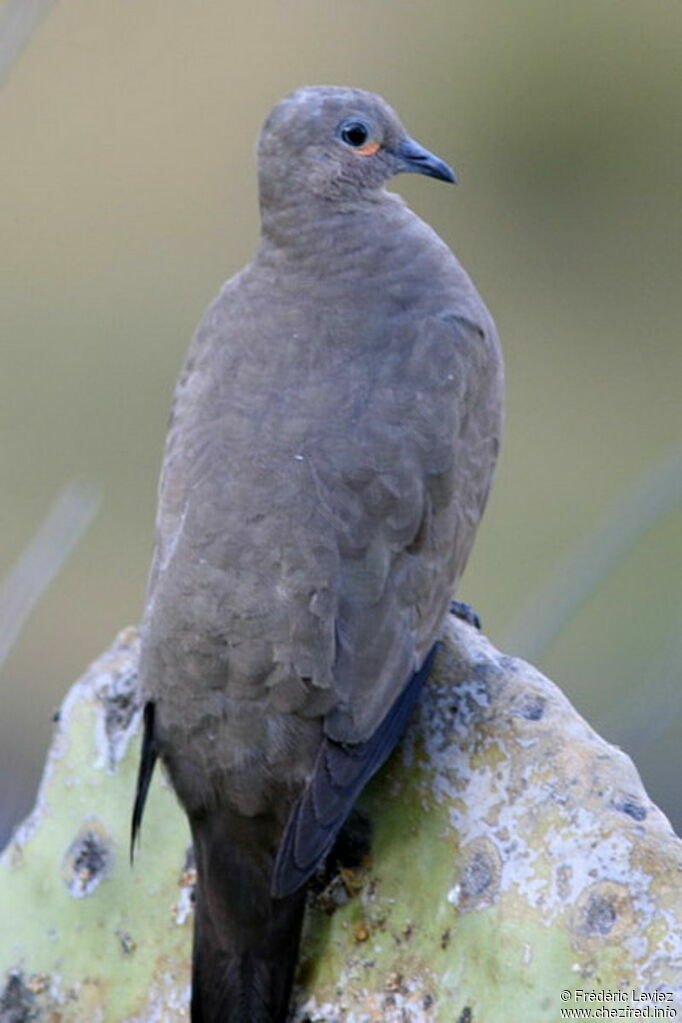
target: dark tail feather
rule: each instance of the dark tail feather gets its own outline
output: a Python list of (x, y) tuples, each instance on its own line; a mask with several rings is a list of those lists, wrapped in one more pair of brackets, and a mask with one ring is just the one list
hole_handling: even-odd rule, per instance
[(198, 875), (196, 896), (191, 1015), (191, 1023), (286, 1023), (305, 906), (305, 891), (283, 899), (273, 899), (270, 894), (270, 880), (276, 839), (274, 821), (238, 818), (221, 809), (192, 822)]
[[(191, 1023), (283, 1023), (287, 1020), (291, 988), (293, 983), (296, 958), (286, 951), (287, 960), (269, 958), (246, 952), (213, 956), (203, 951), (195, 930), (195, 949), (192, 982)], [(297, 951), (297, 941), (294, 946)]]
[(131, 829), (130, 857), (132, 863), (135, 846), (142, 820), (147, 794), (158, 755), (158, 751), (154, 734), (154, 727), (155, 705), (151, 701), (144, 705), (143, 718), (143, 732), (141, 752), (132, 818)]

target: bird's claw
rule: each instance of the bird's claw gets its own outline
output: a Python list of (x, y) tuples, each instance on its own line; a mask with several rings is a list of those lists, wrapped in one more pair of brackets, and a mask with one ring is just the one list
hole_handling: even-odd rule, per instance
[(449, 610), (451, 614), (472, 626), (477, 630), (481, 632), (481, 621), (479, 616), (475, 610), (467, 603), (457, 600), (452, 600), (450, 604)]

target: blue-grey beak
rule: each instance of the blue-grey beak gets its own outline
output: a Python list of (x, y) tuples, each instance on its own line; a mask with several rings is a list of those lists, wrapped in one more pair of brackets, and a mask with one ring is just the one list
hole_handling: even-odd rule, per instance
[(399, 161), (397, 173), (405, 172), (420, 173), (452, 183), (457, 183), (457, 177), (449, 165), (412, 139), (407, 136), (398, 146), (395, 150), (395, 154)]

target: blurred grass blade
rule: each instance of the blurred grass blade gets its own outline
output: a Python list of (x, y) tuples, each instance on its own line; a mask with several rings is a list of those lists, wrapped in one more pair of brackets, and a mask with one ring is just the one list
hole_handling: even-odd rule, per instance
[(673, 617), (674, 625), (642, 682), (631, 694), (611, 703), (608, 712), (601, 717), (600, 726), (616, 741), (631, 753), (637, 753), (649, 747), (669, 728), (676, 726), (682, 706), (682, 686), (680, 682), (682, 671), (682, 637), (679, 624), (682, 620), (682, 602)]
[(42, 19), (48, 12), (55, 0), (6, 0), (0, 8), (0, 86), (2, 85), (15, 61)]
[(507, 628), (500, 641), (500, 646), (533, 661), (540, 657), (582, 604), (608, 575), (627, 555), (642, 535), (682, 502), (682, 445), (662, 462), (645, 472), (596, 525), (593, 529), (581, 538)]
[(3, 663), (27, 619), (38, 601), (69, 556), (98, 510), (101, 498), (99, 489), (91, 485), (71, 483), (60, 492), (34, 537), (0, 585), (0, 668)]

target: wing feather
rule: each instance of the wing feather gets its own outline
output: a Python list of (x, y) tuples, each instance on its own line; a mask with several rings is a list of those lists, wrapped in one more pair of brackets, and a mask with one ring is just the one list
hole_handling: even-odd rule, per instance
[(401, 735), (430, 670), (435, 646), (419, 670), (415, 672), (376, 730), (364, 743), (344, 744), (325, 737), (319, 749), (312, 778), (290, 814), (277, 854), (272, 883), (272, 896), (281, 898), (299, 889), (311, 876), (329, 852), (358, 795), (372, 776), (385, 762)]

